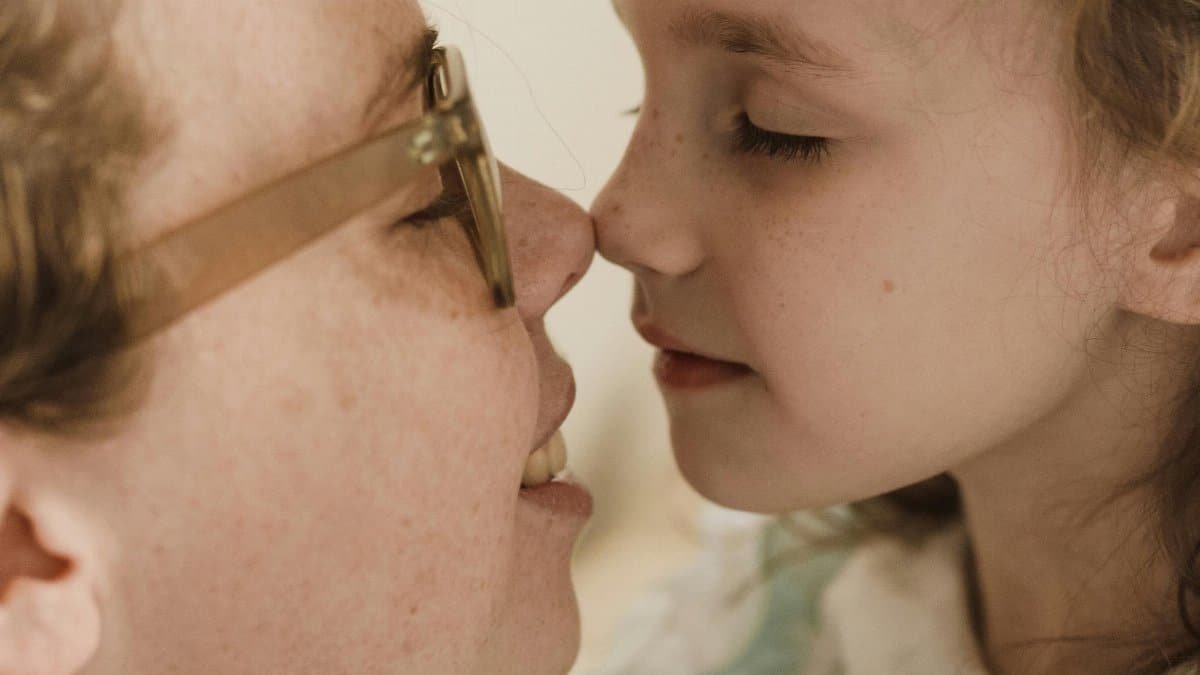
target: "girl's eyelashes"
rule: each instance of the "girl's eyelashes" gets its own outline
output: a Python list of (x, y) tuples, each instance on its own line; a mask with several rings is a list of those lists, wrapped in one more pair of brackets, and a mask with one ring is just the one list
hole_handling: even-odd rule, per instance
[[(793, 135), (765, 130), (754, 124), (746, 111), (737, 116), (734, 132), (734, 148), (742, 154), (759, 155), (784, 161), (800, 160), (810, 164), (817, 164), (828, 158), (831, 142), (829, 138), (810, 136)], [(626, 115), (637, 116), (643, 111), (640, 104), (625, 112)]]
[(747, 113), (743, 112), (737, 118), (734, 133), (734, 144), (737, 151), (745, 154), (765, 156), (769, 158), (790, 161), (798, 160), (811, 164), (817, 164), (828, 157), (830, 146), (830, 139), (821, 137), (792, 135), (764, 130), (753, 123)]
[(454, 218), (460, 220), (470, 218), (471, 214), (469, 198), (463, 190), (444, 191), (436, 200), (426, 207), (392, 224), (390, 229), (394, 231), (406, 227), (425, 228), (447, 218)]

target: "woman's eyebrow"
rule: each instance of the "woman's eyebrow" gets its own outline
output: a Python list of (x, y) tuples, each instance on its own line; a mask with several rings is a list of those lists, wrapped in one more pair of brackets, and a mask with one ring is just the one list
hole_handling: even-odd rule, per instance
[(432, 66), (433, 52), (439, 40), (438, 30), (428, 26), (419, 37), (402, 41), (384, 54), (380, 81), (366, 102), (362, 116), (365, 126), (371, 131), (394, 108), (408, 101), (412, 94), (424, 86)]
[(785, 19), (770, 19), (748, 14), (738, 14), (692, 7), (682, 12), (670, 25), (670, 33), (676, 40), (691, 46), (716, 46), (732, 53), (757, 55), (776, 62), (785, 67), (823, 76), (853, 77), (854, 69), (846, 57), (833, 48), (813, 38)]

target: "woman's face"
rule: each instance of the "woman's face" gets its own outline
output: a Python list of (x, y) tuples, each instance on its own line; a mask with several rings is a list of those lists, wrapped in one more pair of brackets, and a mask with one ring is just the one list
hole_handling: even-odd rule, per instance
[(865, 498), (932, 476), (1005, 441), (1050, 411), (1087, 373), (1085, 338), (1107, 307), (1095, 253), (1083, 244), (1079, 207), (1066, 195), (1071, 176), (1067, 99), (1051, 18), (1033, 2), (845, 0), (616, 0), (616, 6), (640, 50), (646, 74), (645, 100), (624, 162), (594, 206), (600, 252), (637, 276), (633, 321), (662, 352), (655, 369), (670, 412), (675, 453), (685, 476), (706, 496), (737, 508), (776, 511)]
[[(572, 404), (571, 370), (554, 352), (543, 329), (542, 316), (585, 271), (593, 252), (592, 222), (576, 206), (525, 178), (506, 171), (505, 196), (519, 300), (518, 309), (496, 310), (461, 227), (451, 219), (419, 227), (395, 221), (432, 203), (441, 189), (437, 172), (431, 171), (391, 200), (186, 318), (149, 347), (154, 376), (145, 405), (115, 439), (71, 455), (103, 529), (110, 572), (103, 590), (104, 640), (89, 672), (320, 673), (562, 673), (572, 664), (578, 643), (578, 618), (568, 569), (572, 546), (591, 508), (585, 493), (520, 490), (526, 458), (556, 431)], [(405, 68), (423, 40), (426, 21), (413, 1), (248, 3), (157, 1), (127, 3), (119, 25), (120, 50), (141, 76), (163, 133), (130, 198), (143, 238), (177, 225), (262, 183), (422, 114), (421, 91), (390, 87), (387, 118), (369, 129), (364, 111), (381, 84), (407, 81)]]

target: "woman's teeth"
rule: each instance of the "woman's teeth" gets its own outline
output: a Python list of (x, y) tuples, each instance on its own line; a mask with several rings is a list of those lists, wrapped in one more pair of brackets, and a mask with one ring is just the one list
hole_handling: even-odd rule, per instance
[(523, 488), (535, 487), (548, 483), (556, 476), (565, 470), (567, 463), (566, 445), (561, 430), (548, 441), (546, 445), (530, 454), (525, 465), (522, 483)]

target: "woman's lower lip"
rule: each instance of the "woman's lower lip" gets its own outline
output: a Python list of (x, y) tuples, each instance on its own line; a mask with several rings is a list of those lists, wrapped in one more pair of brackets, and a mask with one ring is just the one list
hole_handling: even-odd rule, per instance
[(654, 364), (654, 374), (662, 385), (677, 389), (698, 389), (710, 387), (740, 379), (753, 372), (746, 365), (713, 360), (693, 354), (664, 350), (660, 350)]
[(573, 517), (583, 520), (589, 519), (593, 511), (593, 497), (587, 488), (570, 476), (568, 473), (548, 483), (532, 488), (521, 488), (520, 493), (521, 499), (539, 508), (557, 515)]

